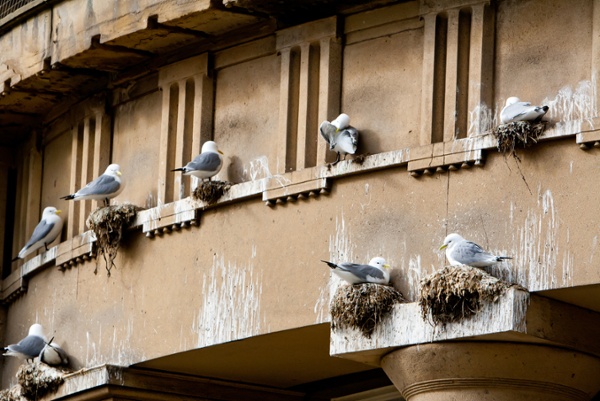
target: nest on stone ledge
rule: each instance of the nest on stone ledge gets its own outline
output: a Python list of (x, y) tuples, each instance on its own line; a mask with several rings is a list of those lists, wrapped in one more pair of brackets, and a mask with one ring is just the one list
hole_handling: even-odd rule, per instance
[(360, 330), (366, 338), (370, 338), (377, 326), (392, 310), (396, 303), (406, 302), (403, 295), (391, 286), (369, 283), (362, 284), (342, 286), (335, 292), (330, 308), (332, 319), (332, 329), (338, 329), (350, 328)]
[[(116, 265), (114, 263), (123, 233), (124, 229), (132, 223), (136, 216), (138, 210), (142, 210), (138, 206), (127, 204), (99, 208), (92, 212), (87, 219), (86, 224), (95, 234), (98, 253), (103, 255), (106, 267), (109, 277), (111, 269)], [(94, 272), (97, 273), (97, 265)]]
[(525, 121), (519, 121), (501, 125), (500, 125), (493, 131), (498, 141), (497, 147), (499, 152), (506, 154), (509, 153), (515, 154), (514, 152), (516, 148), (526, 148), (538, 142), (539, 138), (543, 133), (545, 129), (545, 123), (533, 123)]
[(50, 393), (55, 392), (64, 381), (64, 375), (69, 371), (52, 367), (42, 363), (27, 363), (20, 366), (16, 375), (18, 384), (10, 388), (0, 392), (0, 401), (13, 401), (36, 400), (41, 398)]
[(460, 321), (473, 315), (479, 311), (483, 302), (494, 303), (512, 286), (518, 286), (501, 280), (492, 276), (481, 269), (465, 265), (459, 266), (449, 266), (422, 279), (420, 285), (419, 304), (421, 308), (421, 314), (425, 321), (429, 315), (434, 325)]
[(192, 195), (194, 199), (200, 200), (210, 205), (216, 203), (223, 195), (226, 191), (230, 189), (232, 184), (230, 182), (218, 181), (202, 181), (198, 187), (193, 191)]

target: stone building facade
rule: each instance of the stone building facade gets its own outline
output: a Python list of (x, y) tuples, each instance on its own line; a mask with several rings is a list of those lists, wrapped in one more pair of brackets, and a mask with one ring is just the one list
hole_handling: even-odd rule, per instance
[[(591, 400), (600, 390), (600, 276), (598, 246), (600, 215), (596, 194), (600, 137), (598, 111), (600, 56), (600, 2), (596, 0), (375, 0), (330, 1), (216, 0), (35, 0), (0, 2), (0, 253), (2, 264), (2, 344), (16, 343), (36, 321), (68, 352), (74, 372), (50, 399), (81, 400), (238, 400)], [(514, 259), (491, 268), (491, 273), (529, 289), (529, 296), (513, 290), (466, 322), (436, 328), (421, 319), (415, 302), (421, 278), (445, 266), (445, 255), (437, 249), (452, 231)], [(320, 260), (365, 262), (381, 255), (393, 266), (392, 283), (411, 303), (400, 305), (369, 340), (352, 331), (330, 331), (329, 301), (340, 282)], [(84, 223), (98, 201), (71, 202), (60, 199), (101, 174), (109, 163), (119, 163), (127, 186), (112, 202), (143, 207), (125, 236), (109, 276), (96, 252), (96, 240)], [(532, 147), (503, 155), (492, 132), (507, 98), (513, 96), (549, 107), (546, 131)], [(225, 154), (223, 168), (216, 178), (234, 185), (212, 206), (189, 196), (198, 182), (170, 171), (197, 155), (203, 142), (213, 139)], [(359, 153), (365, 156), (328, 165), (335, 157), (318, 133), (319, 122), (335, 118), (343, 110), (360, 132)], [(46, 206), (61, 208), (66, 222), (61, 236), (48, 251), (11, 263), (33, 230)], [(20, 360), (2, 358), (2, 388), (12, 385)]]

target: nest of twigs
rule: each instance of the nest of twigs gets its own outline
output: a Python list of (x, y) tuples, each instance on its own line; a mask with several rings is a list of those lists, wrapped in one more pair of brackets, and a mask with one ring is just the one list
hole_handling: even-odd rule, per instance
[[(104, 259), (106, 268), (109, 276), (111, 270), (115, 265), (114, 263), (123, 233), (124, 229), (130, 225), (136, 217), (137, 211), (142, 209), (134, 205), (127, 204), (123, 205), (118, 205), (99, 208), (90, 214), (86, 222), (87, 226), (95, 232), (98, 253), (102, 255)], [(97, 267), (94, 273), (97, 273)]]
[(511, 153), (514, 155), (515, 148), (526, 148), (535, 144), (538, 142), (539, 138), (543, 133), (545, 129), (545, 123), (533, 123), (525, 121), (519, 121), (501, 125), (500, 125), (493, 131), (498, 141), (497, 147), (499, 152), (504, 153)]
[(331, 303), (330, 310), (332, 318), (332, 329), (341, 329), (348, 328), (360, 330), (365, 337), (370, 338), (376, 328), (391, 311), (396, 303), (406, 302), (403, 295), (391, 286), (369, 283), (362, 284), (342, 286), (337, 290)]
[(223, 195), (226, 191), (230, 189), (232, 184), (230, 182), (218, 181), (202, 181), (198, 187), (193, 191), (192, 195), (194, 199), (200, 200), (210, 205), (216, 203)]
[(422, 279), (420, 285), (419, 304), (421, 308), (421, 313), (424, 320), (430, 317), (433, 323), (445, 325), (446, 323), (460, 321), (473, 315), (481, 309), (483, 302), (494, 303), (511, 287), (516, 285), (501, 280), (492, 276), (481, 269), (464, 265), (459, 266), (449, 266)]
[(41, 398), (50, 393), (55, 392), (64, 381), (64, 374), (69, 372), (68, 371), (55, 368), (42, 363), (29, 363), (21, 365), (16, 374), (18, 384), (9, 389), (0, 391), (0, 401), (13, 401), (36, 400)]

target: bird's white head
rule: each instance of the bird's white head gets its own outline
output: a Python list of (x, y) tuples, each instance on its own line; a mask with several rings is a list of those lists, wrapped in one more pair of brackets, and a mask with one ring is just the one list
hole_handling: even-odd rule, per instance
[(452, 248), (454, 244), (464, 239), (463, 237), (456, 233), (452, 233), (448, 235), (447, 235), (442, 245), (439, 249), (442, 250), (446, 248)]
[(61, 213), (61, 210), (59, 210), (54, 207), (46, 207), (43, 212), (42, 215), (42, 217), (47, 217), (51, 215), (57, 215)]
[(104, 175), (105, 174), (113, 176), (121, 176), (122, 174), (120, 170), (120, 166), (117, 164), (110, 164), (105, 171)]
[(370, 260), (369, 265), (383, 269), (388, 270), (391, 268), (390, 265), (388, 265), (383, 257), (375, 257)]
[(520, 99), (517, 97), (509, 97), (506, 101), (506, 102), (505, 106), (509, 106), (516, 103), (520, 102)]
[(350, 118), (347, 114), (343, 113), (330, 123), (333, 125), (337, 128), (338, 131), (348, 127), (350, 122)]
[(216, 142), (212, 141), (206, 141), (203, 145), (201, 151), (201, 153), (211, 152), (212, 153), (218, 153), (222, 155), (223, 155), (223, 152), (219, 150), (217, 145)]
[(28, 335), (33, 335), (45, 338), (44, 331), (43, 333), (43, 328), (41, 324), (36, 323), (32, 325), (31, 325), (29, 329)]

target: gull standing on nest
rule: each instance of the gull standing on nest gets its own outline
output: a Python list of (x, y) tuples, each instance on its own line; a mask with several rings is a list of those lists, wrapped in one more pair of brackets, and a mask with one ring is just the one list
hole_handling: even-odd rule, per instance
[(213, 141), (207, 141), (202, 145), (201, 153), (185, 166), (171, 170), (172, 171), (182, 171), (184, 175), (191, 175), (200, 179), (201, 180), (207, 179), (210, 181), (212, 177), (216, 175), (220, 171), (223, 164), (223, 153), (218, 149), (217, 144)]
[(329, 150), (337, 152), (337, 159), (331, 164), (334, 165), (340, 161), (340, 153), (344, 153), (344, 161), (348, 153), (349, 154), (355, 154), (357, 149), (359, 132), (354, 127), (349, 126), (350, 119), (347, 114), (341, 113), (336, 119), (331, 122), (325, 121), (320, 125), (320, 132), (322, 136), (329, 145)]
[(32, 253), (41, 247), (45, 247), (46, 251), (48, 250), (48, 245), (52, 243), (58, 236), (59, 238), (63, 225), (63, 219), (58, 215), (62, 212), (54, 207), (46, 207), (43, 212), (41, 220), (35, 228), (31, 237), (29, 240), (19, 253), (12, 261), (13, 262), (18, 259), (22, 259), (26, 256)]
[(5, 353), (2, 355), (9, 356), (13, 356), (25, 359), (30, 359), (32, 360), (39, 355), (47, 343), (42, 326), (36, 323), (31, 326), (27, 336), (21, 340), (16, 344), (11, 344), (4, 348)]
[(446, 249), (446, 256), (449, 262), (452, 266), (465, 265), (482, 268), (487, 267), (507, 259), (512, 259), (512, 257), (504, 256), (497, 256), (485, 251), (482, 247), (475, 243), (465, 240), (463, 237), (456, 233), (452, 233), (446, 237), (443, 244), (439, 249)]
[(108, 206), (111, 198), (118, 196), (122, 191), (124, 187), (124, 183), (121, 177), (122, 175), (119, 164), (110, 164), (102, 175), (89, 183), (83, 188), (72, 194), (60, 198), (62, 199), (79, 201), (77, 200), (104, 200), (105, 206)]
[(321, 260), (331, 268), (334, 273), (344, 280), (351, 284), (369, 283), (384, 284), (388, 284), (390, 279), (390, 267), (382, 257), (376, 257), (370, 260), (369, 265), (350, 263), (343, 263), (337, 264), (327, 261)]
[(530, 102), (523, 102), (517, 97), (509, 97), (506, 102), (505, 106), (502, 110), (500, 115), (502, 124), (520, 121), (526, 121), (535, 123), (539, 122), (549, 109), (549, 106), (532, 106)]

